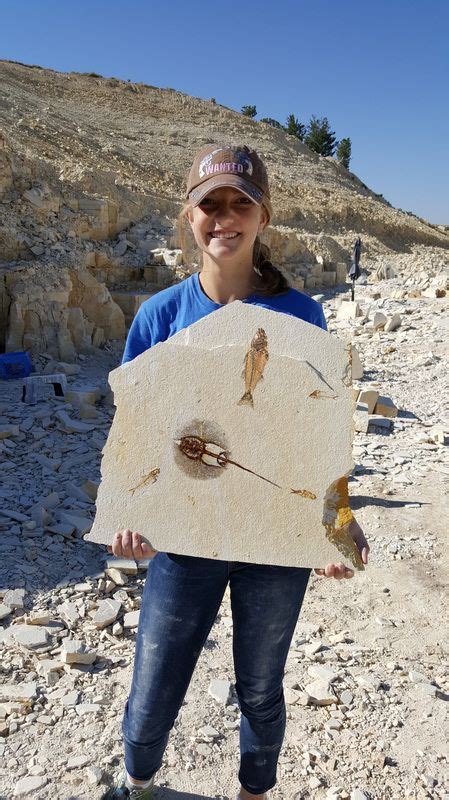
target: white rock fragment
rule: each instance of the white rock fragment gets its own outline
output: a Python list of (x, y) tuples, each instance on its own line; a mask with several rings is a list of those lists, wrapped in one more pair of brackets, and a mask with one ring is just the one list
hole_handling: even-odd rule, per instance
[(387, 321), (387, 318), (385, 314), (381, 312), (377, 311), (374, 315), (373, 320), (373, 328), (374, 330), (383, 329)]
[(337, 698), (335, 693), (329, 683), (318, 680), (310, 684), (306, 685), (305, 689), (310, 698), (310, 702), (315, 705), (324, 706), (338, 703), (337, 702)]
[(96, 658), (96, 651), (90, 651), (82, 641), (75, 639), (65, 639), (62, 646), (61, 654), (61, 658), (64, 663), (70, 664), (74, 663), (79, 664), (92, 664)]
[(337, 321), (351, 320), (364, 315), (358, 303), (354, 301), (343, 300), (341, 304), (337, 310)]
[(44, 776), (30, 776), (19, 779), (15, 785), (14, 794), (15, 797), (23, 797), (27, 798), (31, 796), (31, 794), (43, 788), (48, 783), (48, 779)]
[(55, 415), (57, 419), (61, 422), (64, 427), (64, 429), (70, 433), (86, 433), (90, 432), (94, 430), (94, 426), (70, 418), (70, 416), (63, 410), (58, 410)]
[(11, 609), (20, 609), (24, 608), (24, 604), (26, 591), (22, 588), (18, 588), (16, 589), (8, 590), (5, 594), (3, 598), (3, 603)]
[(202, 727), (198, 730), (198, 734), (204, 737), (209, 738), (216, 738), (220, 736), (220, 733), (216, 729), (209, 725), (207, 725)]
[(128, 628), (136, 628), (139, 622), (140, 610), (134, 610), (124, 614), (123, 623), (123, 627), (127, 629)]
[(96, 627), (102, 629), (113, 623), (116, 619), (121, 607), (121, 603), (119, 601), (112, 599), (107, 599), (100, 601), (99, 605), (93, 616), (93, 621)]
[(360, 432), (366, 433), (368, 431), (369, 423), (369, 415), (368, 404), (363, 402), (358, 401), (356, 407), (354, 414), (354, 425), (355, 431)]
[(91, 757), (83, 755), (79, 755), (77, 756), (73, 756), (69, 758), (66, 764), (66, 768), (69, 770), (76, 769), (80, 769), (90, 763)]
[(0, 603), (0, 620), (4, 619), (12, 613), (12, 610), (10, 606), (3, 604), (5, 603)]
[(0, 684), (0, 702), (13, 702), (28, 703), (37, 696), (37, 683), (33, 681), (28, 682), (24, 682), (17, 684)]
[(374, 414), (379, 415), (386, 417), (396, 417), (398, 413), (398, 409), (390, 398), (385, 396), (380, 395), (377, 400), (374, 410)]
[(400, 327), (402, 323), (402, 319), (400, 313), (396, 313), (387, 319), (384, 328), (384, 332), (392, 332), (396, 330)]
[(208, 690), (209, 695), (215, 699), (218, 702), (225, 706), (230, 702), (231, 694), (231, 684), (229, 681), (220, 679), (213, 679), (210, 683)]
[(50, 640), (49, 634), (44, 627), (23, 625), (14, 625), (9, 629), (12, 636), (16, 642), (27, 649), (32, 650), (44, 648), (49, 644)]
[(94, 703), (81, 703), (75, 706), (75, 711), (78, 716), (84, 716), (90, 714), (94, 714), (101, 710), (101, 705)]

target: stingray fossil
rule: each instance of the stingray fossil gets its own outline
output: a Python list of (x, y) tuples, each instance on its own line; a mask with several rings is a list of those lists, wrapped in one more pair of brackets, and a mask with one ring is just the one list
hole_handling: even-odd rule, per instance
[[(254, 475), (276, 487), (282, 489), (280, 485), (269, 479), (229, 458), (222, 446), (214, 442), (208, 442), (199, 436), (193, 435), (188, 435), (176, 440), (175, 441), (182, 453), (190, 459), (201, 462), (208, 466), (219, 467), (225, 467), (228, 463)], [(300, 489), (298, 490), (290, 489), (290, 491), (308, 499), (316, 499), (316, 495), (311, 491)]]

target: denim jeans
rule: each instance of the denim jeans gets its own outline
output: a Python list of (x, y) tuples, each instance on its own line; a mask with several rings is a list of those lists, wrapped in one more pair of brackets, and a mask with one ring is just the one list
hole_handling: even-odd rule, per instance
[(239, 563), (175, 555), (159, 552), (150, 563), (142, 601), (132, 684), (123, 720), (126, 769), (131, 776), (142, 781), (150, 779), (160, 767), (169, 736), (189, 685), (194, 668), (216, 617), (228, 582), (230, 587), (233, 622), (233, 651), (237, 694), (241, 712), (239, 781), (247, 791), (254, 794), (266, 792), (275, 785), (277, 764), (284, 736), (286, 715), (282, 683), (286, 659), (310, 574), (308, 569)]

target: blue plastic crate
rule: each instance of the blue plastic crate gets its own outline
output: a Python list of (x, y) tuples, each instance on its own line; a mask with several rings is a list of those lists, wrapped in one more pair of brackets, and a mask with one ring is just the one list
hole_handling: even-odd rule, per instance
[(24, 351), (1, 354), (0, 357), (0, 379), (6, 380), (13, 379), (21, 379), (29, 376), (33, 369), (29, 353)]

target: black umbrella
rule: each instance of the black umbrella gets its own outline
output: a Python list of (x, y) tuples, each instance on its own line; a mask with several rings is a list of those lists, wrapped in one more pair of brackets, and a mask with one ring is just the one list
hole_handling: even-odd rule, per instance
[(359, 267), (362, 242), (360, 237), (358, 237), (355, 243), (353, 250), (351, 266), (349, 270), (348, 274), (352, 281), (351, 298), (354, 302), (355, 281), (360, 277), (361, 273), (360, 266)]

